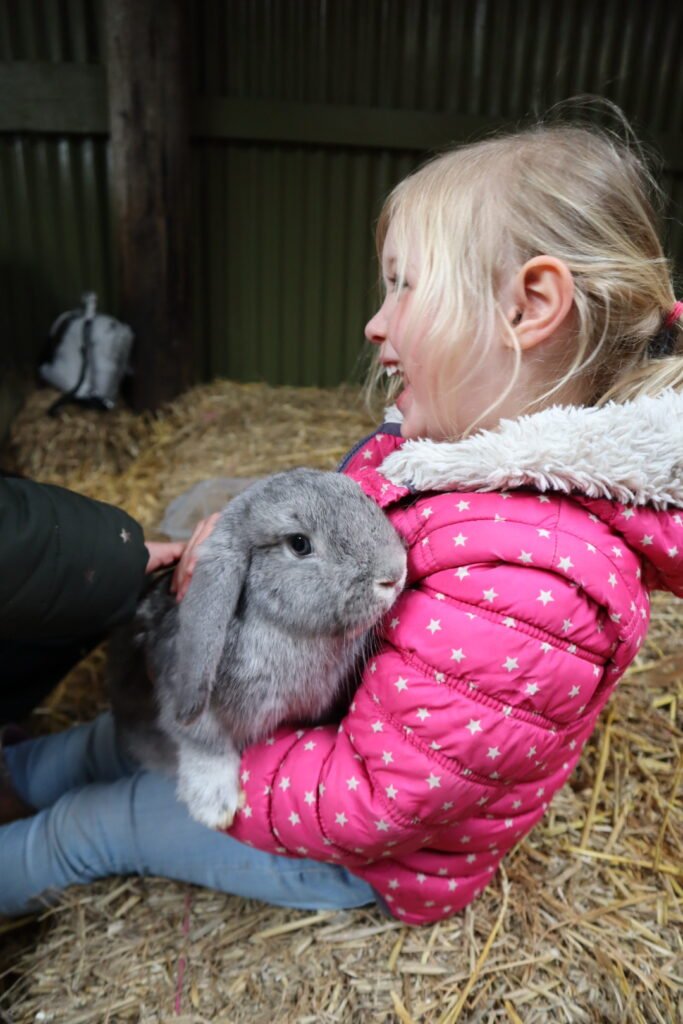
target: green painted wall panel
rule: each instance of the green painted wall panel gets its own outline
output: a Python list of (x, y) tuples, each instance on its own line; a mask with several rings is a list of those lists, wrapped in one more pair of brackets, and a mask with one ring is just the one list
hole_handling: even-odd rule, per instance
[(96, 290), (105, 309), (114, 304), (106, 142), (89, 139), (27, 137), (0, 135), (0, 203), (2, 207), (0, 238), (0, 276), (5, 297), (0, 314), (3, 361), (34, 368), (51, 323), (60, 312), (77, 304), (84, 289)]
[(100, 61), (102, 50), (102, 0), (0, 0), (0, 61), (67, 61), (95, 63)]
[(205, 363), (216, 373), (247, 379), (262, 378), (293, 383), (332, 385), (353, 375), (363, 342), (363, 327), (372, 310), (376, 298), (373, 225), (386, 190), (416, 162), (418, 155), (386, 155), (373, 151), (335, 151), (297, 147), (238, 146), (210, 143), (195, 154), (195, 173), (204, 186), (195, 193), (198, 236), (206, 241), (195, 264), (195, 304), (201, 319)]

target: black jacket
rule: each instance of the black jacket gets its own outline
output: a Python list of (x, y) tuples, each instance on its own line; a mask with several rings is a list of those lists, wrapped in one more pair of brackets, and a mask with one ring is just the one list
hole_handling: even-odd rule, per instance
[(0, 479), (0, 640), (34, 641), (95, 636), (132, 617), (143, 583), (148, 555), (140, 525), (121, 509), (77, 494), (59, 487), (10, 477)]

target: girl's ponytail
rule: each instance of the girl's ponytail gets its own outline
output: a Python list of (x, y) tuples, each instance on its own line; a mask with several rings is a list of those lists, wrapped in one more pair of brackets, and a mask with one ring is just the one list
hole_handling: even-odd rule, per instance
[(600, 397), (599, 404), (604, 404), (608, 401), (623, 402), (633, 399), (642, 394), (655, 395), (667, 389), (683, 390), (683, 302), (677, 301), (668, 316), (664, 319), (662, 327), (648, 342), (644, 349), (639, 365), (629, 365), (619, 372), (606, 393)]

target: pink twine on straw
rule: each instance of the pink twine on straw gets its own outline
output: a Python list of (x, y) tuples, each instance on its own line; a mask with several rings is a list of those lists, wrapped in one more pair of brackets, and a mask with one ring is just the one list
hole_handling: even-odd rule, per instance
[(683, 312), (683, 301), (676, 301), (664, 323), (664, 327), (667, 328), (673, 325), (676, 321), (680, 319)]
[[(185, 971), (187, 961), (184, 952), (178, 959), (177, 978), (174, 1007), (176, 1016), (181, 1016), (181, 1005)], [(191, 896), (189, 892), (185, 894), (184, 915), (182, 927), (182, 934), (185, 942), (189, 933), (190, 921)]]

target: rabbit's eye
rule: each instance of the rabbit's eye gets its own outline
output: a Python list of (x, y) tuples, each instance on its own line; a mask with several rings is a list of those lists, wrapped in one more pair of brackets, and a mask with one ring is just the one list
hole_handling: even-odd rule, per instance
[(287, 541), (292, 551), (299, 556), (304, 557), (312, 553), (312, 548), (311, 544), (308, 538), (300, 533), (288, 536)]

